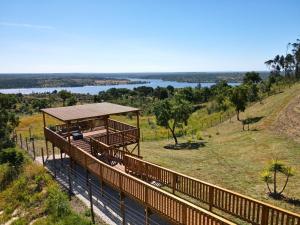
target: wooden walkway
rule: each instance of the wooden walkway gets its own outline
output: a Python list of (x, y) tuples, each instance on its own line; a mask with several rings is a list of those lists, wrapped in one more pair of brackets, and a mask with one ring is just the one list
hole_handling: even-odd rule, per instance
[(119, 192), (121, 196), (127, 196), (134, 199), (144, 206), (147, 213), (151, 211), (164, 217), (169, 221), (176, 224), (206, 225), (235, 224), (202, 208), (173, 195), (137, 178), (104, 163), (87, 152), (74, 145), (68, 143), (67, 140), (57, 134), (46, 127), (44, 131), (46, 139), (55, 145), (55, 147), (59, 148), (78, 164), (97, 177), (100, 181), (110, 186)]

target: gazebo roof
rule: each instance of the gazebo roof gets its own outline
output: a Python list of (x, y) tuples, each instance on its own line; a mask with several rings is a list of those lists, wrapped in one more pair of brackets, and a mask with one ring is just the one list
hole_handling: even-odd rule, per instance
[(101, 103), (99, 103), (80, 105), (71, 106), (63, 107), (51, 108), (41, 109), (41, 111), (62, 121), (66, 122), (76, 120), (80, 120), (99, 117), (119, 114), (140, 111), (138, 108), (135, 108), (116, 104), (105, 102)]

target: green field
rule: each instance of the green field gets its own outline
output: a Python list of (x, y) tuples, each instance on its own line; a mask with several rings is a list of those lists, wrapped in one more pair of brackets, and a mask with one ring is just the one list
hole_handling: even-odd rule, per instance
[[(141, 150), (145, 159), (158, 164), (232, 190), (236, 191), (290, 210), (296, 212), (300, 213), (300, 207), (283, 201), (276, 201), (269, 198), (266, 194), (267, 190), (264, 183), (261, 181), (260, 174), (263, 169), (271, 159), (278, 158), (296, 169), (296, 175), (291, 178), (285, 193), (287, 197), (295, 199), (299, 202), (300, 196), (300, 145), (288, 137), (276, 134), (272, 131), (271, 126), (276, 120), (278, 114), (289, 102), (292, 99), (300, 94), (300, 85), (297, 84), (281, 93), (269, 97), (263, 100), (262, 103), (257, 103), (249, 107), (245, 112), (241, 114), (241, 118), (256, 117), (261, 117), (261, 120), (254, 124), (250, 124), (250, 131), (242, 131), (242, 125), (233, 116), (231, 121), (228, 120), (220, 124), (220, 113), (215, 113), (208, 115), (205, 108), (197, 111), (190, 118), (188, 127), (183, 128), (181, 132), (187, 134), (180, 138), (180, 142), (195, 141), (200, 142), (196, 138), (203, 137), (204, 147), (192, 150), (185, 149), (181, 150), (167, 150), (163, 147), (167, 144), (173, 143), (173, 139), (168, 139), (168, 133), (166, 129), (156, 126), (154, 117), (149, 116), (141, 117), (141, 131), (143, 140)], [(39, 113), (35, 115), (22, 117), (19, 128), (26, 129), (31, 125), (32, 131), (36, 138), (42, 139), (43, 135), (42, 128), (42, 117)], [(128, 123), (135, 124), (136, 119), (122, 116), (114, 118)], [(23, 135), (28, 134), (28, 131), (23, 130)], [(210, 128), (206, 128), (214, 124), (218, 124)], [(39, 146), (44, 144), (41, 139)], [(57, 123), (52, 120), (51, 123)]]

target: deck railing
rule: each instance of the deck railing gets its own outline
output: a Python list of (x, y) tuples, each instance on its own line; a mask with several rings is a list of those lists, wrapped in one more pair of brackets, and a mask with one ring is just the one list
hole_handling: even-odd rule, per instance
[(118, 149), (113, 146), (109, 146), (93, 138), (90, 139), (91, 151), (93, 155), (96, 155), (98, 153), (99, 153), (104, 156), (109, 160), (117, 161), (118, 162), (122, 164), (123, 164), (125, 154), (140, 158), (143, 158), (139, 156), (130, 152)]
[(126, 155), (124, 159), (125, 171), (145, 178), (143, 179), (154, 180), (162, 183), (172, 189), (173, 194), (177, 191), (202, 202), (208, 204), (209, 210), (212, 210), (213, 207), (223, 211), (252, 224), (271, 225), (275, 225), (279, 224), (286, 225), (300, 225), (300, 215), (288, 211), (271, 205), (237, 193), (211, 184), (162, 167), (128, 155)]
[(101, 142), (108, 145), (112, 146), (128, 144), (136, 143), (138, 140), (138, 130), (137, 128), (133, 128), (131, 129), (122, 131), (118, 131), (113, 133), (109, 133), (108, 136), (110, 137), (107, 137), (107, 135), (104, 135), (94, 138)]
[(63, 138), (54, 132), (47, 128), (45, 128), (45, 136), (47, 140), (55, 144), (55, 146), (59, 148), (67, 148), (61, 150), (67, 152), (70, 157), (87, 170), (95, 175), (101, 180), (107, 184), (135, 199), (145, 206), (153, 210), (159, 214), (167, 218), (174, 223), (194, 225), (223, 225), (228, 224), (232, 225), (235, 224), (223, 218), (184, 200), (172, 195), (167, 192), (160, 189), (108, 165), (102, 162), (93, 156), (79, 148), (73, 145), (69, 145), (66, 139)]
[(115, 131), (122, 131), (134, 129), (137, 127), (128, 124), (117, 121), (116, 120), (108, 119), (108, 127), (114, 130)]

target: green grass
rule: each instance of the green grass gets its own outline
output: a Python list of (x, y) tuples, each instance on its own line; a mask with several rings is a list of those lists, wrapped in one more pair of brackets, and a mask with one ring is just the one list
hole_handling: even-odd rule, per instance
[[(205, 146), (195, 150), (167, 150), (162, 147), (174, 141), (166, 140), (151, 142), (143, 142), (141, 148), (144, 159), (189, 175), (238, 192), (276, 205), (298, 213), (300, 212), (300, 207), (289, 204), (283, 201), (276, 201), (269, 198), (266, 194), (267, 190), (264, 183), (260, 180), (260, 173), (269, 161), (273, 158), (278, 158), (296, 169), (296, 175), (292, 177), (284, 194), (291, 198), (300, 199), (300, 145), (287, 137), (276, 135), (269, 127), (276, 119), (278, 114), (288, 103), (292, 98), (300, 94), (300, 85), (295, 85), (291, 89), (287, 89), (282, 93), (271, 96), (264, 100), (263, 104), (257, 103), (248, 108), (245, 112), (241, 114), (241, 118), (260, 116), (264, 118), (255, 124), (250, 126), (251, 131), (242, 131), (242, 125), (234, 117), (231, 122), (227, 121), (221, 124), (202, 132), (204, 139)], [(191, 138), (191, 137), (180, 138), (181, 143)], [(192, 125), (196, 127), (197, 123)]]

